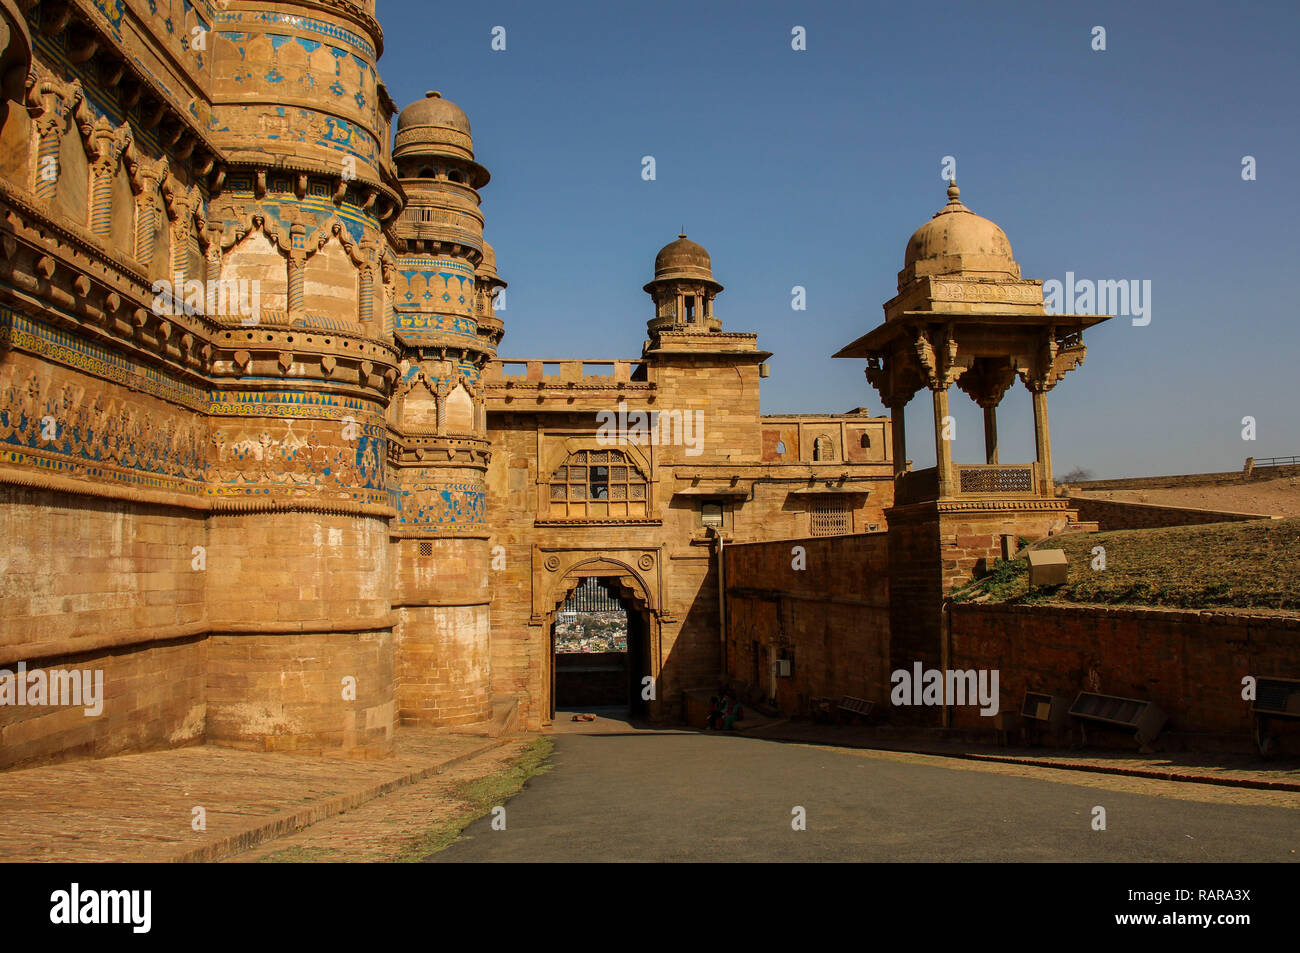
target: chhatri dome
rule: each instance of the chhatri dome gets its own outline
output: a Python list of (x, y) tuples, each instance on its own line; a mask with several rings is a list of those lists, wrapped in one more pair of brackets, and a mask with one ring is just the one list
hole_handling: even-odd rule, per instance
[(963, 273), (986, 273), (1020, 278), (1020, 268), (1013, 258), (1011, 246), (1004, 231), (993, 222), (974, 213), (961, 202), (959, 189), (954, 181), (947, 188), (948, 203), (913, 234), (907, 245), (903, 272), (899, 276), (943, 275)]
[(697, 243), (688, 239), (684, 232), (679, 234), (678, 238), (661, 249), (655, 258), (655, 279), (684, 278), (694, 278), (712, 281), (713, 277), (710, 257), (706, 249)]

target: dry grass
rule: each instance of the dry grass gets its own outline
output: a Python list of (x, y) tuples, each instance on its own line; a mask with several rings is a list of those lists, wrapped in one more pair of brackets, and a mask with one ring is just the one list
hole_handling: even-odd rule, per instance
[[(1300, 518), (1073, 535), (1042, 541), (1033, 548), (1065, 550), (1069, 563), (1067, 583), (1053, 590), (1028, 591), (1027, 557), (997, 565), (991, 574), (954, 594), (955, 601), (989, 601), (1011, 603), (1059, 603), (1156, 606), (1186, 608), (1224, 608), (1300, 611)], [(1092, 569), (1095, 546), (1105, 547), (1105, 571)]]

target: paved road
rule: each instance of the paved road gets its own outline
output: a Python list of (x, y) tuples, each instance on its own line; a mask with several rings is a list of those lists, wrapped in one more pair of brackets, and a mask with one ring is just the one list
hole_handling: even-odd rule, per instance
[[(962, 761), (950, 767), (736, 736), (643, 732), (633, 734), (557, 735), (551, 771), (535, 778), (507, 806), (507, 830), (491, 830), (490, 817), (472, 823), (458, 843), (428, 859), (435, 862), (496, 861), (1297, 861), (1300, 844), (1300, 810), (1272, 806), (1208, 803), (972, 770)], [(1092, 809), (1099, 804), (1107, 810), (1107, 831), (1091, 830)], [(806, 808), (807, 830), (792, 830), (793, 807)]]

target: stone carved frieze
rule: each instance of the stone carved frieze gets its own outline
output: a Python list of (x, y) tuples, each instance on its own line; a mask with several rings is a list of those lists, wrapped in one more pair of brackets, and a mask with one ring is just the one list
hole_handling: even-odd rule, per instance
[(92, 379), (61, 381), (53, 374), (15, 376), (12, 363), (0, 365), (0, 448), (4, 448), (3, 462), (33, 465), (58, 475), (168, 489), (191, 490), (205, 479), (204, 449), (207, 424), (200, 414), (181, 412), (167, 413), (151, 402), (120, 397)]
[(423, 530), (441, 534), (465, 531), (481, 531), (486, 520), (486, 490), (482, 484), (448, 480), (446, 476), (425, 474), (416, 476), (408, 475), (399, 483), (392, 483), (389, 488), (389, 503), (397, 513), (395, 528), (407, 531)]
[(1041, 285), (1036, 282), (1002, 283), (967, 281), (959, 282), (935, 280), (932, 285), (933, 297), (940, 300), (1026, 304), (1042, 303), (1043, 299)]

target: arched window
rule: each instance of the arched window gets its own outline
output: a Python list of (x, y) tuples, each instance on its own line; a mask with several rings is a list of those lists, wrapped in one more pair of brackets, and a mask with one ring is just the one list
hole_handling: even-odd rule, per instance
[(597, 518), (645, 516), (647, 503), (647, 480), (625, 453), (615, 450), (585, 450), (571, 454), (550, 479), (550, 516), (565, 518)]
[(813, 462), (830, 462), (834, 460), (834, 454), (833, 445), (828, 435), (823, 435), (816, 438), (813, 448)]
[(779, 455), (784, 455), (787, 449), (784, 441), (778, 441), (776, 447), (776, 453)]
[(869, 433), (863, 432), (860, 437), (860, 448), (869, 449), (871, 445)]

